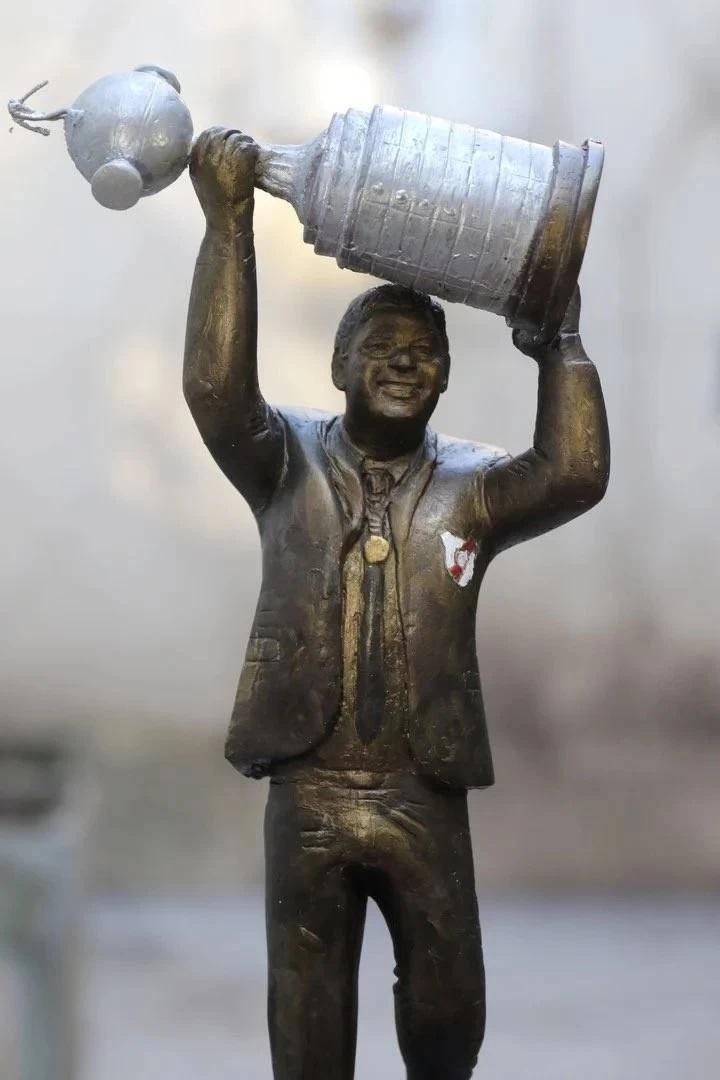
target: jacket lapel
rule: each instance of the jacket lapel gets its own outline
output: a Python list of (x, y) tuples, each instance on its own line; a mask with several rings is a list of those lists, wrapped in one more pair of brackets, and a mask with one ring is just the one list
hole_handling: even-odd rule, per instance
[[(345, 547), (359, 535), (363, 527), (364, 515), (364, 499), (359, 466), (352, 448), (342, 433), (341, 417), (335, 417), (326, 428), (323, 443), (328, 462), (331, 479), (342, 508), (345, 522)], [(430, 480), (437, 456), (437, 436), (428, 429), (420, 452), (394, 492), (389, 509), (389, 515), (392, 534), (397, 543), (403, 543), (408, 537), (415, 509)]]
[(352, 450), (342, 432), (341, 417), (334, 417), (326, 429), (323, 443), (329, 466), (330, 477), (343, 511), (346, 545), (348, 540), (359, 535), (363, 524), (363, 496), (362, 483), (357, 463)]
[(431, 478), (437, 455), (437, 436), (428, 429), (426, 432), (422, 451), (396, 489), (389, 508), (389, 516), (393, 538), (397, 544), (404, 543), (408, 538), (415, 509)]

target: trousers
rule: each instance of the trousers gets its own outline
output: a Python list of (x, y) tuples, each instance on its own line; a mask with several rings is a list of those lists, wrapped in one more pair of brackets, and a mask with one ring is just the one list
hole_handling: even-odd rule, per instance
[(275, 1080), (353, 1080), (357, 1024), (358, 971), (368, 897), (378, 904), (392, 936), (396, 966), (395, 1013), (399, 1044), (409, 1080), (470, 1080), (483, 1039), (485, 1020), (485, 982), (465, 790), (438, 787), (408, 771), (386, 775), (311, 769), (288, 782), (271, 783), (265, 822), (268, 961), (268, 1017)]

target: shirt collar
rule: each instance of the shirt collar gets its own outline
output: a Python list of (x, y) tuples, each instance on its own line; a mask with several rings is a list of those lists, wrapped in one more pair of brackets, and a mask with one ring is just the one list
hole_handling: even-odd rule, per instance
[(409, 452), (391, 459), (379, 460), (366, 455), (357, 447), (348, 434), (341, 417), (338, 423), (338, 435), (350, 459), (361, 476), (364, 468), (385, 469), (392, 474), (396, 486), (402, 480), (412, 465), (416, 463), (424, 451), (424, 439), (417, 448)]

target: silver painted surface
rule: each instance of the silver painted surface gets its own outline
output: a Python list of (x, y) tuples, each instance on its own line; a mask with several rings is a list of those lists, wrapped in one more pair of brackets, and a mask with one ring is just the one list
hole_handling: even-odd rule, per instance
[(584, 182), (584, 199), (594, 201), (601, 173), (595, 166), (589, 175), (587, 149), (562, 144), (562, 154), (553, 148), (390, 106), (377, 106), (369, 113), (352, 110), (334, 116), (325, 134), (305, 147), (274, 147), (261, 151), (257, 183), (260, 188), (291, 201), (305, 227), (305, 239), (319, 253), (334, 257), (340, 266), (362, 271), (442, 297), (507, 316), (521, 288), (535, 239), (543, 226), (548, 201), (553, 191), (573, 214)]
[[(307, 145), (260, 147), (256, 186), (292, 203), (304, 228), (304, 238), (320, 254), (334, 257), (340, 267), (367, 273), (457, 302), (500, 314), (511, 320), (530, 284), (534, 249), (548, 226), (551, 201), (571, 223), (588, 207), (591, 213), (600, 180), (603, 152), (598, 143), (583, 148), (562, 143), (550, 147), (391, 106), (375, 106), (369, 113), (352, 109), (334, 115), (328, 128)], [(107, 76), (92, 84), (69, 109), (50, 114), (33, 113), (25, 103), (28, 97), (9, 103), (12, 116), (25, 127), (37, 120), (63, 117), (69, 153), (103, 206), (123, 210), (173, 182), (185, 168), (192, 144), (192, 122), (173, 73), (147, 66), (132, 72)], [(563, 269), (564, 250), (554, 251), (558, 276)], [(552, 286), (546, 284), (548, 307), (552, 300)]]
[(48, 79), (35, 85), (19, 99), (11, 99), (8, 103), (8, 110), (13, 121), (25, 129), (44, 136), (50, 136), (50, 129), (40, 125), (39, 121), (53, 121), (66, 118), (70, 111), (70, 108), (61, 108), (53, 111), (43, 112), (32, 109), (27, 103), (30, 98), (49, 84)]
[(118, 210), (129, 209), (138, 202), (143, 193), (143, 183), (142, 176), (132, 163), (122, 157), (100, 166), (92, 176), (91, 185), (92, 192), (97, 201), (107, 208)]
[(74, 103), (73, 113), (65, 119), (66, 140), (71, 157), (82, 174), (91, 181), (98, 170), (109, 162), (120, 159), (131, 163), (142, 176), (143, 196), (156, 193), (177, 179), (186, 166), (192, 143), (193, 128), (189, 112), (174, 86), (156, 71), (134, 71), (104, 77), (92, 84)]
[(139, 197), (156, 193), (171, 184), (185, 170), (192, 145), (193, 129), (190, 113), (179, 94), (180, 84), (173, 73), (151, 65), (145, 65), (133, 71), (113, 74), (97, 80), (80, 95), (72, 107), (44, 113), (30, 109), (26, 102), (29, 97), (47, 84), (41, 83), (21, 98), (8, 103), (10, 114), (18, 125), (48, 135), (48, 129), (38, 126), (39, 121), (63, 119), (68, 150), (75, 165), (92, 186), (93, 193), (100, 203), (112, 209), (126, 209), (135, 204)]

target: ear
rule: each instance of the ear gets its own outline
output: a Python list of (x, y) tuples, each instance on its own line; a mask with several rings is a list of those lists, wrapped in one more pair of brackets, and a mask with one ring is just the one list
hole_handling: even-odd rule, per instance
[(449, 381), (450, 369), (450, 358), (449, 353), (445, 358), (445, 367), (444, 378), (442, 383), (440, 392), (444, 393), (447, 389)]
[(345, 391), (346, 387), (347, 353), (342, 353), (336, 349), (333, 354), (331, 371), (333, 383), (338, 390)]

